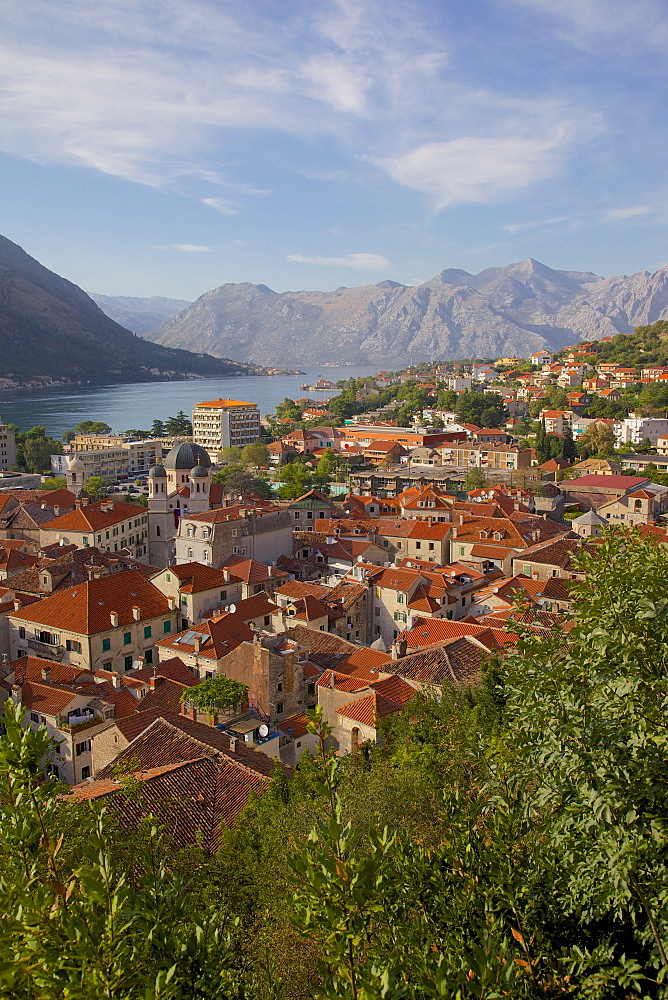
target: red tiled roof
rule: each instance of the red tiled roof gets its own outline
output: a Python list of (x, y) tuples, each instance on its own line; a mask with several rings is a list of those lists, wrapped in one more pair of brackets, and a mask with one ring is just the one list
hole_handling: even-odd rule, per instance
[[(102, 500), (71, 511), (45, 523), (41, 527), (45, 530), (87, 532), (99, 531), (116, 524), (121, 521), (146, 515), (146, 508), (140, 505), (117, 501)], [(109, 510), (110, 505), (114, 508)]]
[(118, 628), (124, 627), (134, 622), (133, 607), (140, 607), (140, 621), (164, 615), (171, 614), (168, 601), (139, 571), (131, 570), (91, 580), (54, 594), (10, 616), (18, 621), (30, 622), (48, 627), (89, 635), (112, 629), (110, 615), (113, 611), (118, 614)]
[(247, 559), (240, 556), (233, 555), (224, 562), (221, 568), (226, 568), (233, 570), (234, 576), (249, 584), (265, 582), (270, 579), (281, 579), (287, 581), (289, 578), (289, 574), (253, 559)]
[[(188, 563), (169, 566), (168, 572), (176, 577), (179, 581), (179, 590), (183, 593), (196, 593), (225, 587), (230, 581), (225, 581), (225, 573), (221, 570), (197, 562)], [(234, 583), (241, 578), (230, 574), (231, 579)], [(160, 573), (165, 572), (161, 569)]]
[(385, 697), (377, 691), (372, 691), (368, 695), (348, 703), (337, 709), (337, 715), (350, 719), (370, 728), (375, 728), (378, 720), (393, 714), (401, 710), (401, 706)]

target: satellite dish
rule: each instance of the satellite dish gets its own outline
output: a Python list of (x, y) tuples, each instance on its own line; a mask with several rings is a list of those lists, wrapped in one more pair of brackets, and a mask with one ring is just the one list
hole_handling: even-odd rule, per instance
[(262, 724), (259, 728), (259, 733), (260, 737), (264, 737), (268, 736), (269, 732), (269, 728), (266, 724)]
[(236, 612), (237, 608), (236, 609), (236, 604), (230, 604), (229, 607), (229, 612), (233, 614)]

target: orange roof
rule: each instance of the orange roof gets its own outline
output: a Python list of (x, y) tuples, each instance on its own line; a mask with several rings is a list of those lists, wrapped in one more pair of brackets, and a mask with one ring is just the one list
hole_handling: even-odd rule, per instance
[(136, 569), (87, 581), (51, 595), (25, 609), (9, 615), (13, 619), (87, 635), (108, 631), (112, 628), (110, 616), (114, 611), (118, 616), (118, 627), (125, 627), (134, 621), (133, 607), (138, 607), (140, 611), (140, 621), (172, 613), (167, 599)]
[(105, 500), (89, 504), (84, 507), (73, 510), (41, 525), (42, 530), (71, 531), (97, 531), (116, 524), (121, 521), (146, 515), (146, 508), (140, 505), (127, 503), (120, 501), (109, 501)]
[(366, 696), (348, 703), (337, 710), (337, 715), (343, 716), (371, 728), (375, 728), (378, 720), (393, 714), (401, 710), (402, 706), (395, 703), (374, 690)]
[(245, 406), (246, 407), (256, 407), (256, 403), (227, 399), (219, 398), (214, 400), (206, 401), (196, 404), (195, 408), (202, 407), (214, 407), (221, 408)]

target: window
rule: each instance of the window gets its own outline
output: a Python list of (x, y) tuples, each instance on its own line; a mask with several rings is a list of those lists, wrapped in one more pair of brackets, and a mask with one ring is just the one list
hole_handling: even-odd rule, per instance
[(171, 575), (170, 573), (166, 573), (166, 582), (171, 582)]
[(149, 648), (144, 651), (144, 655), (146, 664), (151, 664), (153, 661), (153, 648)]
[(105, 651), (110, 651), (111, 645), (111, 641), (110, 637), (107, 637), (103, 639), (102, 644), (102, 650)]
[(402, 593), (397, 593), (397, 603), (402, 604), (404, 603), (404, 594)]
[(171, 621), (168, 620), (163, 623), (163, 634), (167, 634), (171, 632)]
[(87, 765), (82, 768), (81, 776), (82, 780), (84, 780), (88, 779), (91, 775), (91, 770), (90, 766)]
[(277, 685), (277, 690), (280, 694), (283, 690), (283, 683), (281, 682), (280, 681)]
[(25, 627), (20, 626), (22, 627), (19, 627), (19, 637), (23, 640), (26, 636), (26, 632)]
[(76, 756), (80, 756), (82, 753), (87, 752), (91, 750), (91, 740), (86, 740), (76, 745)]
[(102, 669), (110, 671), (112, 668), (112, 661), (107, 661), (102, 663)]
[(146, 639), (151, 638), (152, 634), (152, 626), (148, 625), (144, 627), (144, 638)]
[(227, 599), (227, 592), (228, 591), (224, 590), (220, 592), (220, 600), (223, 601)]
[(31, 712), (30, 715), (30, 720), (35, 723), (39, 723), (40, 719), (39, 715), (35, 712)]
[(125, 671), (131, 670), (133, 665), (133, 659), (132, 655), (129, 655), (124, 658), (124, 667)]
[(88, 544), (88, 536), (83, 536), (82, 538), (82, 542), (84, 546), (87, 546)]
[(416, 541), (415, 546), (417, 550), (421, 549), (421, 543), (420, 541)]
[(126, 645), (131, 643), (132, 635), (131, 637), (131, 632), (125, 632), (123, 638), (123, 643)]
[(283, 702), (279, 702), (276, 706), (277, 714), (282, 714), (284, 710), (284, 704)]
[(433, 542), (430, 542), (429, 545), (429, 551), (434, 551), (435, 546)]
[(463, 546), (459, 546), (459, 556), (464, 556), (465, 554), (465, 547)]

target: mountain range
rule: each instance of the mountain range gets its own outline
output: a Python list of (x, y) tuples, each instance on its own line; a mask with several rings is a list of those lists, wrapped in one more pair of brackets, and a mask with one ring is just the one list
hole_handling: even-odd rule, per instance
[(502, 267), (489, 268), (475, 275), (459, 269), (447, 269), (419, 286), (407, 286), (393, 281), (326, 292), (317, 291), (275, 292), (264, 284), (228, 283), (208, 292), (146, 335), (159, 344), (264, 364), (301, 365), (323, 362), (370, 363), (384, 368), (405, 366), (409, 361), (454, 358), (484, 358), (529, 355), (541, 349), (555, 350), (583, 339), (599, 339), (668, 317), (668, 269), (607, 278), (587, 272), (554, 270), (531, 258)]
[(214, 376), (247, 373), (247, 368), (234, 361), (173, 349), (142, 339), (109, 318), (81, 288), (44, 267), (16, 244), (0, 235), (0, 374), (21, 379), (43, 376), (79, 381), (110, 382), (134, 382), (190, 374)]
[(110, 296), (90, 292), (90, 297), (106, 315), (122, 326), (136, 334), (143, 335), (149, 332), (191, 305), (191, 301), (155, 296), (146, 298), (126, 296)]

